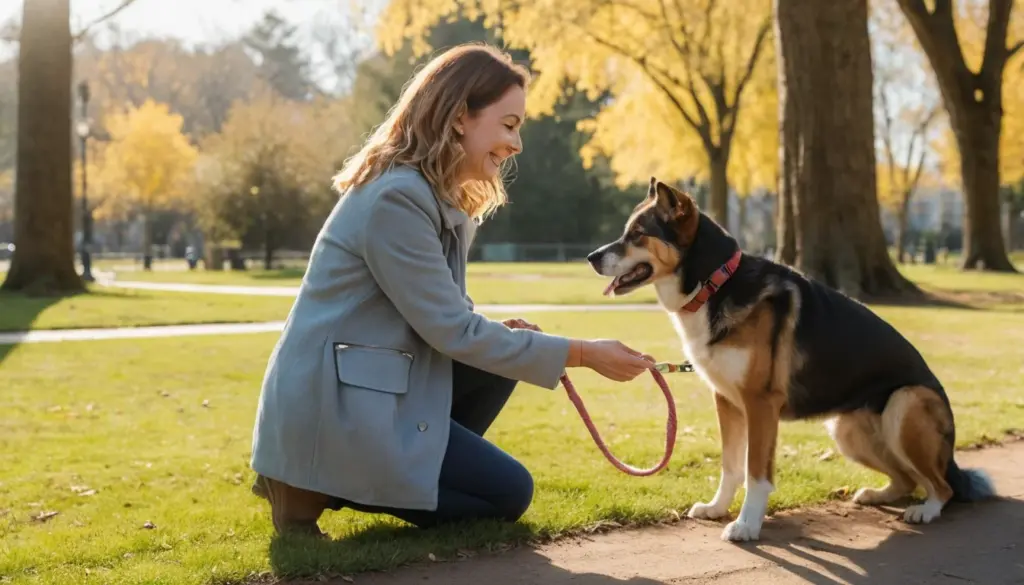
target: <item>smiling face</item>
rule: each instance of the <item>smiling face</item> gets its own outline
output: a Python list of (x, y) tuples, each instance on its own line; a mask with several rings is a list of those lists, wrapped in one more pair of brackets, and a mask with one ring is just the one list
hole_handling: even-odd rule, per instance
[(624, 295), (674, 273), (681, 264), (686, 247), (692, 242), (696, 229), (699, 213), (692, 197), (652, 178), (647, 198), (637, 206), (626, 224), (622, 237), (592, 252), (587, 258), (597, 274), (613, 277), (604, 292), (605, 295)]
[(460, 171), (460, 181), (464, 183), (470, 181), (489, 181), (497, 177), (502, 163), (522, 150), (520, 130), (526, 114), (526, 94), (522, 87), (512, 84), (498, 100), (478, 110), (466, 113), (460, 116), (456, 125), (456, 132), (465, 154)]

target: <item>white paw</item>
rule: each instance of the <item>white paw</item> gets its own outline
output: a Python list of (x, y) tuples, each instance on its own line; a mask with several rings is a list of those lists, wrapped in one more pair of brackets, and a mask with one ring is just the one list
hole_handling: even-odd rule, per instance
[(722, 540), (735, 542), (752, 541), (759, 540), (760, 526), (756, 526), (751, 524), (745, 523), (740, 520), (736, 520), (728, 524), (723, 531), (721, 536)]
[(940, 516), (941, 512), (941, 506), (937, 502), (933, 503), (927, 500), (925, 503), (907, 507), (904, 514), (904, 520), (909, 523), (916, 524), (928, 524)]
[(718, 506), (706, 503), (695, 503), (688, 512), (688, 517), (696, 519), (704, 519), (713, 520), (721, 518), (728, 514), (728, 509), (723, 506)]
[(858, 490), (853, 497), (853, 502), (860, 505), (872, 505), (878, 503), (879, 490), (865, 487)]

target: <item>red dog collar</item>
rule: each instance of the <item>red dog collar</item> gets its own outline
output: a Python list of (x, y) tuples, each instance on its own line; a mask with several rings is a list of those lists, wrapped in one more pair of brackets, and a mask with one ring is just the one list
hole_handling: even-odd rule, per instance
[(690, 312), (696, 312), (735, 272), (740, 262), (742, 255), (742, 250), (737, 250), (733, 256), (704, 282), (696, 295), (692, 300), (682, 307), (682, 310)]

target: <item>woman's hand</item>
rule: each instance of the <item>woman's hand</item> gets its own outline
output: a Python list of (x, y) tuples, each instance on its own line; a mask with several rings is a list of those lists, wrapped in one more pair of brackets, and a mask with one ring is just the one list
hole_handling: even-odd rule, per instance
[(607, 339), (581, 341), (579, 365), (592, 369), (608, 379), (621, 382), (631, 380), (650, 368), (654, 364), (654, 360), (651, 356), (635, 351), (619, 341)]
[[(651, 367), (655, 361), (653, 357), (636, 351), (617, 340), (605, 339), (596, 340), (572, 340), (569, 357), (569, 366), (587, 367), (607, 378), (619, 382), (630, 381)], [(539, 327), (521, 318), (514, 318), (501, 321), (510, 329), (526, 329), (541, 332)]]

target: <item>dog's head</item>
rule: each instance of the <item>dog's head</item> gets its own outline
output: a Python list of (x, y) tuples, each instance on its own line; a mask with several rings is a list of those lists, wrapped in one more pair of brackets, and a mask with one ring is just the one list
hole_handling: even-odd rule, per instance
[(699, 218), (699, 211), (693, 198), (681, 191), (652, 177), (647, 196), (634, 210), (627, 222), (622, 237), (591, 252), (587, 259), (599, 275), (614, 277), (603, 294), (624, 295), (667, 276), (675, 274), (683, 260), (686, 249), (691, 245), (696, 234)]

